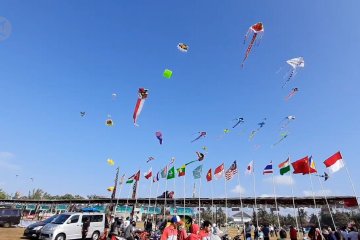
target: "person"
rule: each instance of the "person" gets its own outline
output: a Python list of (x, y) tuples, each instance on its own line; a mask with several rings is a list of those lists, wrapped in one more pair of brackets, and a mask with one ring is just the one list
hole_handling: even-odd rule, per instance
[(287, 234), (285, 230), (286, 229), (281, 228), (279, 232), (280, 240), (283, 240), (287, 238)]
[(346, 226), (342, 226), (344, 227), (340, 228), (340, 232), (342, 236), (343, 239), (346, 240), (348, 239), (348, 235), (347, 228)]
[(153, 225), (151, 219), (148, 219), (146, 222), (144, 230), (145, 229), (149, 234), (152, 230)]
[(120, 225), (119, 218), (116, 217), (114, 220), (115, 221), (111, 224), (109, 237), (112, 239), (115, 238), (112, 236), (118, 236), (119, 234), (120, 229)]
[(82, 239), (86, 239), (86, 238), (90, 224), (90, 220), (89, 217), (84, 217), (83, 221), (82, 230)]
[(294, 226), (290, 226), (290, 239), (293, 240), (297, 240), (297, 230)]
[(348, 233), (348, 240), (358, 240), (359, 238), (359, 234), (357, 230), (356, 226), (352, 225), (354, 226), (350, 227), (350, 229)]
[(256, 224), (254, 227), (254, 240), (258, 240), (259, 238), (259, 228)]
[(200, 236), (198, 235), (199, 231), (200, 228), (198, 224), (193, 223), (190, 228), (190, 233), (186, 240), (200, 240)]
[(166, 227), (165, 228), (161, 236), (161, 240), (177, 240), (178, 230), (177, 231), (177, 226), (180, 221), (180, 217), (178, 216), (173, 216), (170, 221), (170, 225)]
[[(270, 231), (268, 225), (265, 224), (262, 230), (262, 231), (264, 235), (264, 240), (270, 240), (270, 235), (269, 237)], [(275, 229), (275, 234), (276, 232), (276, 227)], [(277, 237), (277, 234), (276, 235)]]
[(216, 223), (213, 223), (212, 230), (212, 234), (220, 237), (223, 233), (224, 232), (220, 230)]
[(111, 220), (109, 215), (108, 215), (106, 216), (105, 217), (105, 223), (103, 235), (100, 238), (100, 240), (106, 240), (108, 235), (109, 227), (110, 229), (110, 224)]
[(308, 233), (308, 238), (311, 240), (316, 240), (316, 231), (315, 227), (311, 227)]
[(127, 240), (134, 240), (134, 229), (136, 226), (136, 221), (132, 220), (130, 224), (126, 227), (124, 235), (124, 238)]
[(202, 225), (202, 228), (199, 233), (200, 239), (201, 240), (210, 240), (212, 228), (212, 225), (210, 221), (206, 220), (205, 220)]
[(259, 227), (258, 228), (258, 238), (261, 240), (265, 239), (264, 238), (264, 234), (262, 230), (263, 228), (263, 226)]
[(180, 240), (186, 240), (187, 236), (187, 234), (185, 224), (183, 221), (180, 221), (178, 225), (178, 234), (177, 239)]
[(273, 237), (274, 237), (274, 226), (271, 224), (269, 227), (270, 232), (270, 236)]
[(251, 240), (251, 227), (248, 221), (247, 223), (246, 221), (245, 226), (245, 240)]

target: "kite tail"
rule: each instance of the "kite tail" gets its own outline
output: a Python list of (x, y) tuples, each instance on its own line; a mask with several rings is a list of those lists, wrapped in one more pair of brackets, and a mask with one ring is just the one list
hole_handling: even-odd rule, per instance
[(284, 99), (287, 101), (295, 95), (295, 92), (293, 91)]
[(244, 44), (245, 44), (247, 39), (250, 32), (250, 30), (248, 30), (244, 38)]
[(235, 128), (238, 124), (239, 126), (240, 121), (239, 121), (231, 128)]
[(196, 141), (197, 140), (201, 138), (201, 135), (195, 139), (191, 141), (191, 143)]
[(246, 51), (245, 56), (242, 62), (242, 65), (241, 66), (243, 67), (245, 61), (248, 57), (249, 53), (250, 54), (252, 47), (253, 46), (257, 36), (257, 33), (254, 33), (251, 41)]
[(289, 75), (287, 79), (283, 85), (282, 88), (289, 82), (294, 75), (295, 73), (295, 69), (293, 69), (289, 74)]

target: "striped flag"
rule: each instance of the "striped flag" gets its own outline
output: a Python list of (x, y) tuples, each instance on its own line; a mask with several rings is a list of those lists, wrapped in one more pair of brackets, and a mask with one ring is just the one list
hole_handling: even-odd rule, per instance
[(236, 161), (234, 161), (232, 165), (230, 167), (225, 173), (225, 176), (226, 180), (231, 180), (234, 175), (238, 172), (237, 167)]
[(221, 178), (224, 172), (224, 163), (220, 165), (215, 169), (214, 174), (217, 178)]
[(279, 164), (278, 166), (280, 169), (280, 175), (283, 175), (291, 170), (290, 167), (290, 158), (287, 159), (287, 160)]
[(153, 177), (153, 181), (154, 183), (159, 181), (160, 177), (159, 178), (160, 173), (159, 172), (156, 174), (157, 175)]
[(267, 165), (266, 166), (263, 171), (263, 175), (268, 174), (273, 174), (273, 166), (272, 161)]

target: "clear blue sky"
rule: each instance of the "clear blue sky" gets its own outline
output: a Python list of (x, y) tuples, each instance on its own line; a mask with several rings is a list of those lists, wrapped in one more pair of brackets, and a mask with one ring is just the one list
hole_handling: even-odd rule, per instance
[[(107, 158), (113, 158), (120, 169), (120, 175), (130, 176), (140, 168), (143, 173), (152, 167), (155, 172), (166, 165), (174, 155), (177, 167), (196, 158), (195, 152), (207, 145), (209, 151), (204, 163), (204, 172), (224, 162), (227, 169), (235, 159), (239, 168), (241, 185), (245, 190), (244, 195), (252, 196), (252, 178), (243, 174), (250, 160), (255, 161), (257, 195), (273, 195), (271, 181), (262, 175), (263, 168), (271, 159), (276, 166), (290, 155), (293, 160), (312, 154), (320, 172), (325, 170), (322, 161), (340, 149), (354, 182), (360, 182), (358, 172), (360, 151), (358, 146), (359, 128), (359, 73), (360, 31), (358, 27), (360, 2), (356, 1), (250, 1), (227, 0), (223, 1), (91, 1), (87, 0), (67, 1), (26, 1), (8, 0), (2, 2), (0, 14), (11, 22), (12, 32), (9, 38), (0, 42), (0, 110), (0, 187), (9, 193), (19, 191), (26, 195), (31, 188), (40, 188), (52, 194), (110, 195), (105, 189), (113, 184), (115, 168), (106, 164)], [(264, 22), (265, 32), (261, 44), (253, 49), (242, 70), (240, 66), (247, 46), (242, 43), (249, 26), (260, 21)], [(353, 194), (345, 170), (341, 170), (324, 184), (330, 195)], [(304, 56), (305, 66), (287, 86), (282, 88), (287, 59)], [(140, 127), (133, 127), (132, 116), (139, 87), (149, 88), (149, 95), (138, 121)], [(281, 120), (290, 114), (297, 117), (289, 126), (290, 136), (275, 148), (270, 146), (279, 139)], [(311, 190), (309, 176), (294, 176), (296, 195), (301, 196)], [(232, 126), (232, 119), (243, 116), (246, 122), (224, 137), (223, 130)], [(247, 140), (250, 133), (265, 116), (268, 122), (252, 141)], [(191, 172), (197, 165), (188, 166), (186, 180), (188, 192), (186, 196), (191, 196), (193, 181)], [(150, 181), (140, 181), (140, 196), (148, 197)], [(224, 181), (214, 182), (214, 194), (224, 196)], [(190, 143), (197, 131), (207, 131), (209, 136), (194, 143)], [(278, 195), (291, 195), (290, 186), (282, 184), (277, 187)], [(191, 46), (189, 52), (185, 54), (177, 50), (176, 46), (181, 41)], [(183, 197), (183, 179), (176, 179), (177, 197)], [(283, 99), (295, 86), (300, 92), (287, 103)], [(228, 196), (239, 196), (231, 191), (238, 183), (236, 178), (228, 183)], [(201, 195), (210, 197), (210, 185), (203, 180)], [(164, 144), (160, 146), (155, 136), (157, 130), (163, 131)], [(173, 78), (167, 79), (161, 75), (166, 68), (173, 70)], [(116, 125), (111, 128), (104, 125), (109, 113)], [(150, 155), (157, 159), (150, 165), (145, 162)], [(127, 197), (129, 186), (125, 186), (121, 197)], [(314, 180), (315, 192), (321, 191), (319, 183)], [(165, 189), (165, 182), (161, 180), (159, 193)], [(86, 117), (80, 117), (80, 111), (86, 111)], [(112, 100), (112, 92), (117, 94), (116, 101)], [(169, 181), (169, 190), (173, 190), (173, 182)]]

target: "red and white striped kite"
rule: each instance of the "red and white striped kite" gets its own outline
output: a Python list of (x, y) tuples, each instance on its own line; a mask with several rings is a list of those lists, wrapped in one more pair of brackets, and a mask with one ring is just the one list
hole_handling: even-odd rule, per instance
[(148, 89), (143, 88), (139, 88), (138, 93), (138, 98), (134, 111), (133, 115), (134, 125), (137, 126), (137, 119), (141, 112), (146, 99), (148, 96)]
[(259, 34), (259, 37), (258, 42), (259, 42), (261, 38), (264, 31), (264, 27), (262, 23), (260, 22), (258, 22), (250, 27), (246, 35), (245, 36), (244, 45), (247, 39), (249, 34), (252, 33), (253, 33), (252, 39), (251, 40), (246, 51), (245, 56), (242, 63), (242, 68), (243, 66), (245, 61), (248, 57), (254, 44), (257, 39), (257, 38)]

